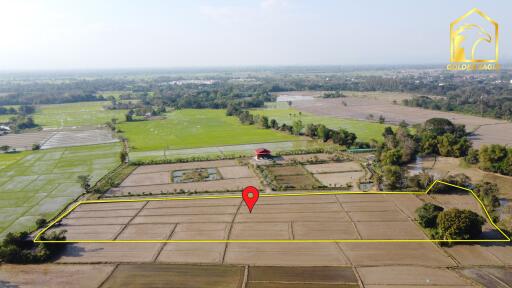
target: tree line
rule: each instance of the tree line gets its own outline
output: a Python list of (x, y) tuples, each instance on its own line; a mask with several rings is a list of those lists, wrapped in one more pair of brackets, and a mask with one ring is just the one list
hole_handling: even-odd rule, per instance
[[(373, 91), (408, 92), (420, 95), (426, 95), (403, 101), (403, 105), (433, 109), (468, 113), (504, 119), (512, 119), (512, 87), (508, 84), (512, 76), (506, 71), (497, 76), (489, 75), (475, 79), (449, 74), (424, 73), (371, 75), (360, 75), (348, 74), (342, 69), (313, 67), (289, 69), (269, 69), (269, 71), (252, 71), (249, 81), (234, 81), (238, 78), (249, 77), (248, 74), (228, 74), (218, 71), (207, 75), (192, 75), (187, 78), (183, 76), (165, 76), (153, 75), (142, 77), (120, 77), (106, 76), (89, 79), (78, 76), (71, 76), (59, 81), (41, 81), (37, 79), (30, 81), (0, 81), (0, 105), (41, 104), (50, 104), (89, 101), (103, 101), (102, 91), (126, 91), (120, 96), (127, 99), (139, 99), (149, 105), (158, 106), (162, 104), (179, 108), (211, 108), (215, 109), (226, 108), (230, 101), (240, 102), (244, 108), (261, 107), (265, 101), (272, 101), (272, 92), (309, 90), (316, 91), (338, 91), (325, 93), (324, 97), (333, 98), (344, 97), (342, 91)], [(173, 81), (186, 79), (215, 80), (208, 84), (192, 82), (176, 86)]]
[(318, 139), (324, 142), (331, 141), (336, 144), (348, 147), (353, 147), (355, 146), (365, 148), (370, 147), (369, 143), (355, 141), (357, 138), (356, 134), (341, 128), (337, 130), (329, 128), (322, 124), (315, 124), (311, 123), (306, 125), (300, 120), (293, 121), (291, 125), (284, 123), (280, 124), (274, 119), (270, 119), (266, 116), (262, 115), (256, 115), (252, 114), (247, 110), (243, 110), (238, 106), (231, 103), (226, 111), (226, 116), (236, 116), (242, 124), (253, 125), (257, 125), (262, 128), (267, 129), (272, 129), (287, 132), (293, 135), (303, 135), (308, 136), (314, 139)]
[(435, 110), (460, 112), (475, 115), (507, 120), (512, 120), (512, 96), (497, 97), (493, 96), (484, 96), (484, 94), (471, 94), (469, 95), (454, 93), (447, 97), (435, 99), (427, 96), (421, 96), (410, 99), (405, 99), (401, 102), (407, 106)]
[(479, 149), (470, 149), (468, 153), (465, 158), (467, 163), (476, 165), (482, 170), (500, 174), (505, 175), (512, 176), (512, 148), (505, 146), (497, 144), (493, 144), (491, 145), (484, 145)]
[[(383, 184), (389, 189), (398, 189), (407, 186), (407, 181), (402, 166), (414, 161), (418, 155), (436, 155), (450, 157), (463, 157), (467, 155), (471, 147), (471, 143), (467, 137), (468, 134), (463, 125), (456, 125), (444, 118), (433, 118), (428, 120), (423, 124), (414, 126), (416, 133), (412, 134), (404, 122), (395, 131), (390, 127), (386, 127), (383, 133), (384, 142), (377, 144), (376, 158), (379, 160), (375, 166), (376, 174), (376, 182)], [(428, 182), (428, 180), (422, 178), (423, 182)]]

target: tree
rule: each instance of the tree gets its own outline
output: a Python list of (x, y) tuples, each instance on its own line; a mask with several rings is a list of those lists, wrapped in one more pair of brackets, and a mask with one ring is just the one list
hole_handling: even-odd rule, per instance
[(428, 132), (425, 132), (421, 133), (421, 138), (419, 146), (420, 152), (424, 155), (429, 155), (438, 154), (439, 152), (438, 147), (437, 138), (436, 134), (426, 131)]
[(133, 121), (133, 116), (135, 113), (133, 109), (130, 109), (125, 115), (126, 122), (130, 122)]
[(425, 122), (424, 129), (435, 134), (435, 135), (440, 136), (446, 133), (451, 133), (455, 130), (455, 126), (450, 120), (443, 118), (431, 118)]
[(480, 200), (481, 200), (488, 211), (494, 211), (494, 209), (500, 206), (500, 202), (498, 197), (497, 196), (499, 193), (499, 188), (497, 184), (495, 183), (487, 182), (483, 182), (476, 185), (475, 186), (473, 190), (477, 195)]
[(43, 228), (45, 225), (46, 227), (47, 221), (45, 218), (38, 218), (36, 221), (36, 227), (39, 229)]
[(479, 153), (479, 159), (480, 161), (479, 168), (486, 171), (499, 172), (500, 166), (508, 156), (508, 152), (505, 146), (494, 144), (489, 146), (485, 145), (482, 146)]
[(42, 149), (41, 148), (41, 145), (36, 143), (32, 145), (32, 149), (33, 151), (38, 150)]
[(444, 209), (443, 207), (430, 203), (425, 203), (420, 207), (416, 209), (416, 213), (418, 217), (419, 223), (422, 227), (427, 228), (435, 228), (437, 225), (437, 220), (438, 216)]
[(275, 119), (271, 119), (270, 124), (270, 125), (272, 129), (276, 129), (276, 131), (279, 127), (279, 124), (278, 123)]
[(304, 127), (303, 122), (300, 120), (295, 120), (292, 125), (293, 129), (293, 131), (292, 129), (294, 135), (300, 135), (301, 132)]
[(427, 171), (423, 170), (423, 171), (415, 175), (410, 176), (407, 178), (409, 187), (415, 187), (419, 189), (423, 190), (427, 189), (434, 180), (434, 179), (433, 175), (429, 174)]
[(384, 182), (385, 186), (389, 188), (390, 189), (395, 189), (400, 187), (402, 183), (403, 176), (403, 172), (399, 166), (389, 165), (391, 166), (384, 166), (383, 169), (383, 174)]
[(114, 130), (116, 129), (114, 124), (112, 122), (108, 121), (104, 123), (106, 124), (105, 125), (111, 129), (112, 131), (116, 131)]
[(270, 128), (269, 123), (268, 117), (266, 116), (261, 116), (259, 119), (259, 123), (260, 127), (267, 129)]
[(128, 152), (127, 152), (123, 150), (124, 151), (121, 151), (119, 156), (120, 158), (121, 163), (126, 163), (128, 159)]
[(26, 115), (35, 113), (36, 108), (34, 107), (36, 106), (28, 105), (23, 105), (18, 108), (18, 113), (21, 115)]
[[(7, 233), (0, 246), (0, 261), (6, 263), (28, 264), (31, 263), (41, 263), (49, 261), (52, 259), (66, 247), (63, 243), (34, 243), (29, 237), (29, 232), (19, 232), (17, 233)], [(66, 230), (61, 230), (59, 231), (54, 231), (41, 235), (41, 240), (52, 241), (62, 241), (66, 240), (65, 234)], [(39, 224), (42, 224), (42, 221), (38, 221)]]
[(318, 138), (325, 142), (329, 139), (329, 130), (325, 125), (321, 124), (317, 126), (317, 133), (316, 133)]
[(440, 238), (446, 240), (467, 240), (476, 239), (482, 234), (482, 226), (484, 225), (485, 221), (483, 217), (472, 211), (468, 210), (461, 210), (454, 208), (452, 208), (445, 211), (440, 212), (437, 218), (437, 225)]
[(379, 123), (381, 124), (385, 123), (385, 117), (382, 115), (380, 115), (379, 118)]
[(346, 130), (340, 128), (338, 131), (331, 131), (334, 132), (332, 138), (334, 143), (348, 147), (351, 147), (355, 142), (357, 138), (356, 134), (350, 132)]
[(0, 151), (7, 152), (12, 148), (8, 145), (3, 145), (1, 146), (0, 147)]
[(461, 189), (456, 187), (455, 186), (465, 187), (469, 187), (470, 185), (470, 181), (471, 179), (466, 175), (462, 173), (460, 173), (453, 175), (449, 175), (440, 181), (451, 184), (453, 185), (447, 185), (443, 183), (438, 183), (435, 185), (430, 188), (431, 193), (450, 193), (456, 191), (461, 191)]
[(468, 151), (468, 153), (465, 158), (466, 163), (471, 164), (478, 164), (479, 160), (479, 153), (478, 149), (470, 148)]
[(387, 150), (381, 154), (380, 159), (383, 165), (400, 165), (401, 163), (402, 156), (402, 152), (400, 149), (396, 148), (396, 149)]
[(78, 182), (79, 182), (81, 187), (88, 193), (91, 187), (90, 180), (91, 182), (91, 177), (88, 175), (79, 175), (77, 178)]
[(317, 129), (316, 125), (310, 123), (306, 125), (304, 134), (307, 136), (308, 136), (313, 138), (317, 136)]
[(452, 157), (461, 157), (466, 155), (471, 145), (469, 141), (466, 137), (458, 138), (453, 134), (446, 133), (441, 136), (437, 137), (439, 155), (443, 156)]
[(386, 127), (385, 128), (383, 133), (383, 137), (392, 136), (394, 136), (394, 132), (392, 128), (388, 126)]
[(241, 110), (240, 106), (237, 104), (233, 103), (229, 103), (226, 109), (226, 115), (229, 116), (235, 116), (239, 114)]

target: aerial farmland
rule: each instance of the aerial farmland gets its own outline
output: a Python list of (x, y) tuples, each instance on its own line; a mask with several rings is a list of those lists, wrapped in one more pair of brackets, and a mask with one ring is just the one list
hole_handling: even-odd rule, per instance
[(0, 1), (0, 229), (0, 288), (415, 288), (512, 288), (512, 67), (511, 1), (324, 1), (253, 0), (241, 1), (90, 1)]

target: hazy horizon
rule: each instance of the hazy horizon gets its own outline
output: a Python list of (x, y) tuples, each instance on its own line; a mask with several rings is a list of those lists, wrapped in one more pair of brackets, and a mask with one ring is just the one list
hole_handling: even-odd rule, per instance
[(72, 1), (54, 0), (38, 1), (34, 0), (18, 1), (0, 0), (0, 32), (3, 40), (0, 44), (0, 71), (118, 70), (246, 68), (250, 67), (373, 66), (401, 66), (444, 65), (449, 63), (449, 24), (472, 8), (479, 8), (500, 24), (500, 63), (511, 63), (512, 18), (508, 17), (512, 1), (427, 1), (423, 2), (399, 0), (386, 2), (365, 0), (357, 2), (349, 1), (264, 0), (238, 1), (175, 1), (153, 0), (143, 1)]

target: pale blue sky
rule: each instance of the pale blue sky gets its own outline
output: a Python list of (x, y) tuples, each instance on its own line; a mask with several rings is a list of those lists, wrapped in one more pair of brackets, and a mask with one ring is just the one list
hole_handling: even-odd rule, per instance
[(306, 0), (199, 1), (189, 0), (173, 1), (167, 0), (0, 0), (0, 70), (19, 69), (167, 68), (182, 67), (270, 65), (444, 64), (449, 62), (449, 23), (472, 8), (480, 8), (500, 24), (500, 61), (511, 61), (512, 35), (512, 1), (428, 0), (423, 1), (413, 0), (380, 1)]

